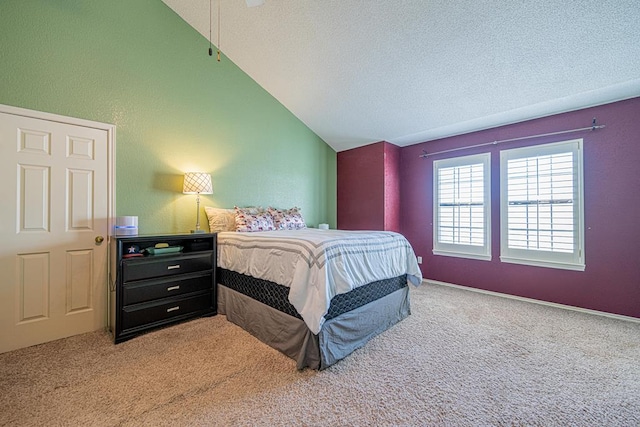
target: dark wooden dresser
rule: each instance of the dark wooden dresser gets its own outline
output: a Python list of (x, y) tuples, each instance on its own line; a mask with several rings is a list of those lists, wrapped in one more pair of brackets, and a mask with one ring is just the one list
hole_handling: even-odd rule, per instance
[(216, 234), (175, 234), (168, 235), (112, 237), (111, 257), (112, 263), (110, 286), (110, 313), (109, 325), (116, 343), (122, 342), (154, 328), (198, 317), (215, 315), (217, 310), (216, 287)]

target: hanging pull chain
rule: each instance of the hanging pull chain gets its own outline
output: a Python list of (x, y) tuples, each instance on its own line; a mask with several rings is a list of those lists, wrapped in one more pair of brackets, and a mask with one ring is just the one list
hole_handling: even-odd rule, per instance
[(220, 0), (218, 0), (218, 17), (217, 36), (217, 61), (220, 62)]
[(212, 44), (212, 39), (211, 35), (212, 31), (212, 20), (211, 16), (212, 12), (212, 0), (210, 0), (209, 9), (210, 26), (209, 31), (209, 40), (210, 44), (208, 52), (210, 57), (213, 53)]

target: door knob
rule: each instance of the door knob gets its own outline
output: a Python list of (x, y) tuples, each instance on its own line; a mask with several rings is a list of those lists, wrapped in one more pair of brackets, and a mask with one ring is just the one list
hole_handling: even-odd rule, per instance
[(96, 244), (100, 244), (104, 241), (104, 237), (102, 236), (99, 236), (95, 237), (95, 240)]

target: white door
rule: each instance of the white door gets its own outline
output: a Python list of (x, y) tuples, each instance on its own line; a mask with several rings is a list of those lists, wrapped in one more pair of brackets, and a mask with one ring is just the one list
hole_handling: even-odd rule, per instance
[(107, 245), (109, 197), (108, 188), (109, 134), (106, 130), (0, 112), (0, 241), (0, 353), (102, 328), (106, 325), (107, 265)]

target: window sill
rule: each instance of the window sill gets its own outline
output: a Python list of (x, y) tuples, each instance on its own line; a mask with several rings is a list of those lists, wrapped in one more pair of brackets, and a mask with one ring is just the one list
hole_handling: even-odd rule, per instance
[(433, 250), (433, 254), (436, 255), (454, 257), (472, 259), (488, 261), (491, 261), (492, 258), (491, 255), (480, 254), (468, 253), (458, 252), (454, 252), (439, 250)]
[(565, 263), (548, 261), (527, 259), (509, 257), (501, 256), (500, 258), (501, 262), (534, 266), (540, 267), (560, 269), (576, 271), (584, 271), (586, 267), (585, 264), (571, 263)]

